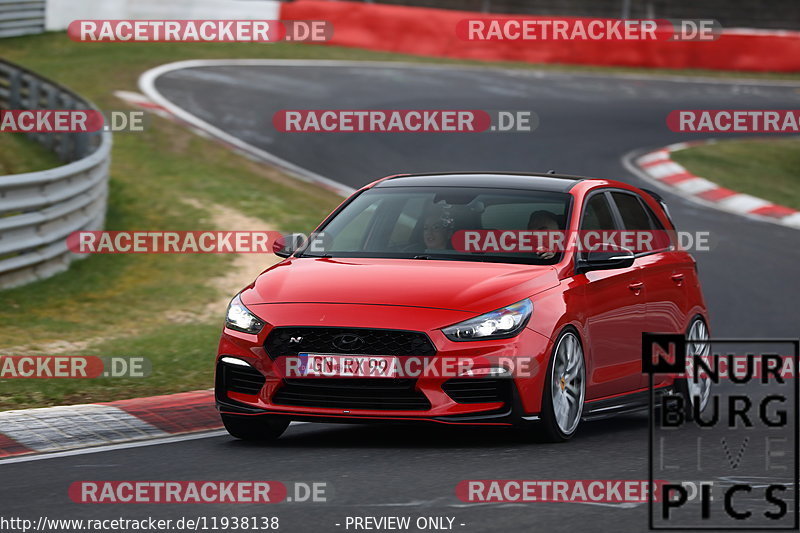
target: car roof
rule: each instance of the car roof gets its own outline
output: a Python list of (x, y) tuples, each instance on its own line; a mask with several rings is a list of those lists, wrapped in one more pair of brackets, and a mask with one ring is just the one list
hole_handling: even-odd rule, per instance
[(483, 187), (530, 190), (554, 192), (567, 192), (578, 182), (589, 179), (584, 177), (543, 173), (529, 173), (481, 172), (454, 172), (448, 173), (407, 174), (390, 177), (379, 182), (374, 187), (379, 188), (436, 186), (441, 187)]

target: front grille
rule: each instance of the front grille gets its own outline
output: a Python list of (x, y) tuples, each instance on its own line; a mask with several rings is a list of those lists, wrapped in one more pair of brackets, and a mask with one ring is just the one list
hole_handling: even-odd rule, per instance
[(512, 380), (505, 378), (501, 379), (483, 378), (459, 378), (449, 380), (442, 385), (442, 389), (455, 401), (463, 404), (497, 402), (502, 402), (506, 403), (511, 401), (511, 392)]
[(286, 379), (271, 400), (273, 404), (308, 407), (347, 409), (397, 410), (428, 410), (431, 406), (424, 394), (415, 388), (416, 379), (364, 378), (302, 378), (300, 379)]
[(295, 356), (299, 353), (334, 353), (405, 356), (433, 356), (437, 351), (425, 333), (412, 331), (380, 329), (312, 327), (276, 327), (270, 333), (265, 342), (265, 349), (272, 359), (281, 356)]
[(217, 370), (217, 378), (222, 387), (226, 391), (254, 395), (258, 394), (265, 383), (265, 376), (253, 367), (219, 363)]

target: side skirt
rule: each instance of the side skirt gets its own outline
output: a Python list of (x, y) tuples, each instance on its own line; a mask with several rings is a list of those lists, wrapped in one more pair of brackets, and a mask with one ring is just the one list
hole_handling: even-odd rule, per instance
[[(650, 397), (649, 390), (643, 390), (607, 399), (602, 399), (585, 402), (581, 420), (588, 421), (598, 420), (618, 415), (641, 411), (649, 409), (649, 403)], [(673, 388), (670, 386), (656, 389), (654, 390), (656, 402), (663, 394), (673, 394)]]

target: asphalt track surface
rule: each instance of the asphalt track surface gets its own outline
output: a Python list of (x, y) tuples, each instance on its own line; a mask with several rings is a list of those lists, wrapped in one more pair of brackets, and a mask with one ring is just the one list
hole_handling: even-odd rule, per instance
[[(583, 424), (575, 440), (561, 445), (528, 444), (505, 432), (427, 426), (423, 428), (294, 424), (277, 445), (269, 447), (239, 442), (223, 436), (91, 454), (1, 465), (0, 509), (4, 516), (51, 517), (238, 516), (272, 514), (280, 517), (283, 531), (343, 531), (346, 516), (454, 516), (456, 531), (646, 531), (648, 505), (595, 505), (570, 503), (466, 504), (455, 498), (455, 485), (463, 479), (648, 479), (648, 437), (646, 413)], [(154, 85), (166, 98), (205, 121), (265, 151), (354, 188), (385, 175), (403, 172), (476, 170), (545, 171), (613, 178), (639, 185), (647, 184), (627, 170), (620, 159), (629, 152), (702, 137), (669, 132), (664, 117), (674, 109), (788, 109), (800, 107), (800, 89), (790, 86), (728, 82), (720, 83), (544, 73), (521, 70), (308, 65), (304, 66), (219, 66), (178, 70), (159, 76)], [(799, 231), (709, 209), (670, 194), (664, 194), (680, 230), (711, 232), (713, 251), (696, 255), (716, 337), (797, 337)], [(67, 498), (67, 488), (72, 481), (95, 479), (261, 479), (328, 482), (332, 497), (328, 503), (284, 503), (273, 506), (76, 505)], [(539, 114), (540, 126), (533, 133), (427, 134), (280, 134), (272, 127), (272, 115), (280, 109), (451, 109), (530, 110)], [(764, 429), (754, 429), (746, 465), (727, 477), (706, 471), (718, 483), (755, 475), (762, 466)], [(679, 437), (687, 456), (694, 457), (696, 429)], [(720, 459), (719, 434), (713, 446), (708, 444), (702, 454)], [(774, 475), (776, 481), (789, 482), (792, 472)], [(270, 192), (253, 190), (254, 198)]]

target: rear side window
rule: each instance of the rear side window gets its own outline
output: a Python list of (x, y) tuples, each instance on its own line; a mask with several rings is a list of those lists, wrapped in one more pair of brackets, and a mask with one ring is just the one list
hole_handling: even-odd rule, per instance
[(602, 193), (594, 195), (587, 201), (580, 230), (614, 230), (616, 228), (610, 207), (605, 194)]
[[(640, 198), (640, 202), (644, 208), (650, 220), (653, 230), (665, 230), (664, 226), (660, 220), (644, 200)], [(666, 205), (661, 201), (658, 201), (667, 216), (669, 220), (669, 214), (666, 209)]]
[[(661, 208), (663, 213), (672, 226), (675, 227), (674, 221), (673, 221), (670, 213), (668, 207), (662, 197), (656, 193), (652, 191), (647, 189), (643, 189), (644, 193), (645, 192), (658, 203)], [(643, 202), (647, 211), (652, 217), (655, 222), (658, 229), (665, 229), (659, 218), (655, 215), (646, 202)]]
[(652, 217), (645, 209), (638, 197), (634, 195), (617, 192), (611, 192), (612, 196), (621, 216), (625, 229), (633, 231), (659, 229)]

